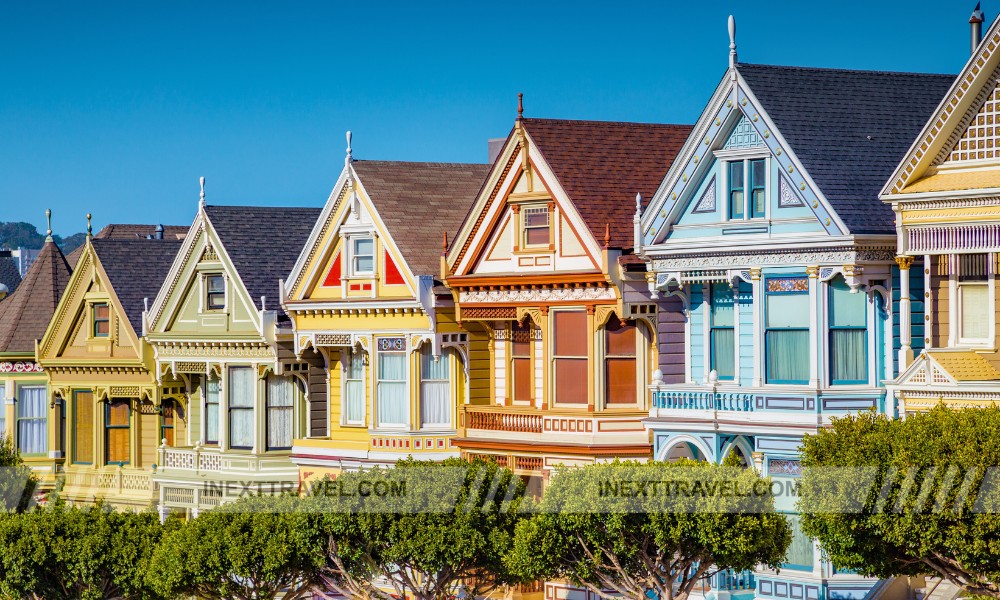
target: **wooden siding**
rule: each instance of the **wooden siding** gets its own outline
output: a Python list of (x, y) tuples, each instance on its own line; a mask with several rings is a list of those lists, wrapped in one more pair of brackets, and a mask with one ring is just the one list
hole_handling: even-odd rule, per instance
[[(924, 267), (922, 259), (917, 258), (913, 262), (910, 269), (910, 296), (911, 314), (910, 324), (911, 338), (911, 347), (916, 357), (925, 346), (925, 327), (924, 276)], [(892, 372), (890, 377), (894, 378), (899, 374), (898, 353), (901, 347), (900, 338), (900, 324), (899, 320), (900, 312), (899, 302), (901, 294), (899, 268), (893, 265), (892, 270), (892, 314), (893, 318), (892, 329)]]
[(939, 348), (947, 347), (949, 342), (950, 304), (948, 264), (948, 255), (940, 255), (932, 258), (929, 293), (932, 301), (932, 312), (930, 334), (932, 347)]
[(662, 372), (664, 384), (684, 384), (685, 364), (685, 345), (684, 341), (685, 321), (683, 310), (683, 304), (680, 298), (673, 296), (658, 301), (657, 325), (658, 367)]
[(469, 404), (480, 405), (488, 405), (491, 401), (490, 387), (491, 383), (491, 358), (489, 348), (489, 336), (482, 324), (470, 322), (464, 325), (469, 333), (470, 386), (469, 395)]
[(313, 437), (321, 437), (326, 436), (329, 422), (329, 409), (327, 379), (327, 372), (323, 356), (311, 348), (303, 353), (302, 359), (310, 365), (308, 380), (308, 403), (309, 419), (308, 423), (309, 435)]
[(738, 318), (740, 326), (739, 333), (739, 355), (740, 359), (739, 370), (739, 375), (742, 385), (750, 385), (753, 378), (754, 358), (754, 310), (755, 310), (752, 284), (740, 280), (738, 284), (739, 314)]

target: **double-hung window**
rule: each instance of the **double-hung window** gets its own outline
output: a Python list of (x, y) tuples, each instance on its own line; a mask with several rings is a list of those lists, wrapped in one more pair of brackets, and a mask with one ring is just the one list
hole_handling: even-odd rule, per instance
[(94, 438), (94, 420), (95, 406), (93, 392), (89, 391), (74, 391), (72, 395), (74, 418), (74, 426), (73, 430), (74, 436), (73, 444), (72, 461), (78, 464), (92, 464), (93, 460)]
[(110, 318), (109, 305), (106, 303), (96, 303), (91, 306), (92, 314), (92, 337), (99, 338), (104, 338), (109, 337), (110, 331)]
[(421, 427), (451, 427), (451, 395), (450, 376), (451, 355), (445, 349), (436, 359), (433, 355), (431, 345), (425, 343), (420, 347), (421, 383), (420, 391), (421, 403)]
[(106, 464), (125, 465), (129, 464), (130, 458), (130, 445), (129, 441), (130, 433), (131, 401), (126, 399), (112, 399), (106, 404), (105, 419), (105, 438)]
[(711, 284), (710, 293), (710, 338), (711, 369), (715, 370), (720, 380), (733, 380), (735, 375), (735, 328), (734, 291), (729, 284)]
[(226, 295), (224, 275), (218, 274), (205, 276), (206, 298), (206, 310), (221, 310), (225, 309)]
[(763, 218), (766, 213), (767, 196), (766, 191), (766, 182), (767, 178), (766, 159), (736, 160), (728, 163), (729, 219), (734, 220), (745, 219), (748, 213), (752, 218)]
[(590, 375), (588, 360), (588, 332), (587, 313), (581, 310), (561, 310), (553, 312), (554, 338), (554, 349), (553, 356), (555, 380), (555, 402), (561, 404), (588, 404), (588, 379)]
[(361, 425), (365, 423), (366, 403), (364, 372), (364, 355), (360, 352), (356, 352), (349, 348), (342, 351), (344, 378), (344, 389), (346, 409), (345, 423), (355, 425)]
[(639, 401), (638, 392), (638, 375), (637, 370), (638, 364), (637, 327), (634, 322), (623, 322), (617, 316), (612, 315), (605, 327), (605, 384), (606, 404), (611, 405), (634, 405)]
[(990, 267), (989, 254), (964, 254), (958, 256), (958, 303), (960, 312), (958, 320), (958, 335), (960, 344), (985, 345), (992, 342), (989, 336), (991, 320), (993, 316), (989, 299), (989, 281)]
[(513, 379), (512, 390), (512, 400), (523, 402), (530, 402), (532, 398), (532, 366), (531, 349), (533, 328), (530, 323), (523, 325), (519, 322), (514, 322), (511, 333), (511, 370)]
[(272, 375), (267, 378), (266, 415), (267, 441), (267, 450), (274, 450), (291, 449), (293, 435), (295, 382), (290, 378)]
[(766, 279), (765, 331), (766, 378), (768, 383), (791, 384), (808, 384), (810, 355), (809, 340), (809, 329), (810, 323), (808, 290), (809, 280), (805, 277), (777, 277)]
[(220, 404), (220, 381), (214, 377), (204, 379), (205, 425), (205, 434), (204, 443), (214, 445), (219, 443), (219, 426), (220, 422), (219, 418)]
[(842, 276), (838, 276), (829, 283), (829, 346), (830, 376), (832, 384), (863, 384), (868, 382), (866, 295), (862, 293), (852, 293)]
[(254, 408), (256, 379), (254, 375), (254, 369), (250, 367), (229, 367), (229, 372), (227, 393), (229, 420), (229, 447), (239, 449), (252, 449), (254, 442)]
[(18, 450), (23, 454), (31, 454), (38, 455), (47, 453), (46, 410), (47, 412), (46, 389), (43, 385), (38, 387), (31, 386), (19, 388), (19, 395), (17, 399), (16, 414), (17, 424), (16, 428), (17, 444)]
[(175, 445), (174, 425), (176, 414), (176, 405), (174, 400), (164, 400), (161, 405), (160, 426), (160, 441), (165, 440), (167, 446), (172, 447)]
[(408, 390), (406, 380), (406, 369), (407, 356), (405, 350), (405, 338), (379, 338), (377, 353), (377, 383), (376, 390), (378, 422), (379, 426), (404, 427), (408, 424)]
[(374, 238), (370, 237), (357, 237), (351, 239), (351, 275), (369, 275), (374, 273)]
[(550, 214), (547, 207), (525, 207), (522, 212), (523, 246), (526, 247), (549, 246), (550, 242)]

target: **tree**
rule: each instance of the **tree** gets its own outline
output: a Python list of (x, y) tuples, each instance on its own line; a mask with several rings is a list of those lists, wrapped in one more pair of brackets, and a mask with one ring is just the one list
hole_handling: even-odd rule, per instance
[(1000, 598), (1000, 452), (1000, 408), (950, 410), (940, 406), (928, 412), (894, 420), (870, 412), (834, 420), (832, 428), (806, 438), (803, 447), (803, 477), (799, 505), (803, 514), (803, 532), (817, 539), (835, 566), (852, 569), (863, 575), (882, 578), (894, 576), (932, 574), (948, 580), (970, 593)]
[(518, 526), (514, 549), (507, 558), (510, 568), (531, 579), (565, 578), (600, 597), (645, 600), (650, 590), (665, 600), (685, 599), (699, 582), (724, 569), (746, 570), (761, 564), (777, 569), (791, 540), (790, 526), (782, 515), (775, 513), (769, 483), (750, 469), (724, 467), (686, 460), (675, 462), (618, 462), (560, 469), (551, 480), (536, 515)]
[(363, 583), (363, 596), (386, 599), (390, 596), (369, 582), (377, 576), (388, 582), (398, 596), (424, 600), (454, 598), (463, 588), (467, 597), (474, 598), (520, 580), (506, 569), (503, 557), (511, 549), (516, 525), (523, 518), (524, 484), (519, 477), (492, 462), (451, 459), (439, 463), (406, 459), (389, 469), (379, 468), (341, 474), (334, 482), (327, 481), (314, 490), (314, 501), (323, 507), (324, 527), (329, 539), (329, 573), (342, 582)]
[(0, 514), (0, 597), (13, 599), (56, 600), (93, 600), (111, 598), (143, 600), (155, 597), (145, 584), (144, 578), (150, 558), (164, 528), (154, 512), (117, 512), (104, 505), (76, 508), (67, 507), (60, 500), (51, 507), (20, 514)]
[(153, 557), (149, 578), (151, 586), (164, 597), (172, 598), (184, 595), (195, 595), (200, 598), (260, 600), (277, 598), (281, 593), (286, 600), (306, 597), (313, 586), (317, 584), (320, 567), (324, 564), (324, 538), (319, 529), (317, 516), (305, 510), (297, 497), (250, 496), (203, 513), (164, 537)]
[(28, 508), (37, 485), (37, 478), (29, 467), (25, 465), (17, 449), (10, 438), (0, 432), (0, 512), (22, 512)]

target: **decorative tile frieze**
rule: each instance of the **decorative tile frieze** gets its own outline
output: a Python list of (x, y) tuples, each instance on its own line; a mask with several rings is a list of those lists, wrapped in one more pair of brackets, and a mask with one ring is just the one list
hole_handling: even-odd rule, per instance
[(5, 361), (0, 363), (0, 373), (42, 373), (43, 369), (36, 363), (32, 361)]
[(756, 266), (826, 264), (851, 264), (877, 262), (893, 263), (895, 255), (895, 249), (891, 247), (864, 247), (860, 248), (824, 248), (794, 252), (774, 251), (716, 254), (687, 254), (651, 259), (654, 271), (677, 271), (687, 269), (733, 269), (752, 265)]
[(692, 212), (695, 213), (711, 213), (716, 211), (716, 197), (717, 193), (716, 184), (716, 178), (713, 177), (705, 191), (700, 198)]
[(351, 346), (351, 336), (348, 334), (317, 334), (315, 337), (315, 341), (316, 345), (331, 346)]
[(459, 294), (459, 303), (537, 303), (571, 301), (616, 300), (614, 289), (604, 287), (574, 287), (572, 288), (552, 288), (509, 290), (486, 290), (464, 291)]

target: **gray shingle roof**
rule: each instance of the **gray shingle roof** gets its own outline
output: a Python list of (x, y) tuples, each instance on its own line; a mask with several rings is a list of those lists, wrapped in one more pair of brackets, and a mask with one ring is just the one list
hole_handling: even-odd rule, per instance
[(740, 64), (737, 69), (787, 142), (852, 234), (889, 234), (895, 231), (892, 209), (878, 200), (879, 192), (954, 81), (954, 75), (864, 71)]
[(144, 309), (144, 299), (148, 298), (151, 302), (156, 298), (182, 242), (178, 240), (148, 240), (139, 238), (127, 239), (95, 239), (91, 241), (98, 258), (109, 278), (112, 287), (121, 304), (132, 327), (137, 336), (142, 336), (142, 313)]
[(280, 316), (285, 316), (280, 307), (279, 280), (288, 277), (321, 212), (319, 208), (262, 207), (246, 206), (205, 206), (208, 218), (219, 237), (226, 253), (231, 259), (255, 306), (260, 310), (260, 296), (266, 296), (268, 310), (278, 310)]
[(6, 288), (6, 293), (11, 293), (16, 290), (21, 281), (20, 273), (17, 264), (13, 259), (9, 250), (0, 250), (0, 284)]

